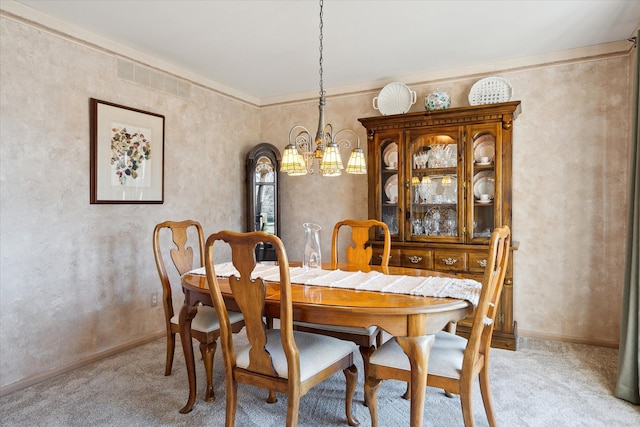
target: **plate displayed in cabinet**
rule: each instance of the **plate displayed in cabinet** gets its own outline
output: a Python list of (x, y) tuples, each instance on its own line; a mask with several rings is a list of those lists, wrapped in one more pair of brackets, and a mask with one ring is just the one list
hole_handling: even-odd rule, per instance
[(384, 190), (387, 197), (390, 202), (393, 203), (397, 202), (398, 194), (398, 176), (399, 175), (395, 174), (388, 178), (385, 184)]
[(482, 171), (477, 173), (474, 177), (473, 191), (476, 198), (480, 199), (481, 194), (489, 194), (489, 198), (493, 198), (495, 193), (495, 177), (493, 171)]
[(490, 160), (495, 158), (495, 138), (490, 134), (484, 134), (476, 139), (473, 143), (473, 157), (476, 162), (480, 162), (482, 157), (488, 157)]
[(392, 142), (384, 149), (383, 154), (383, 160), (388, 170), (389, 169), (396, 169), (398, 161), (398, 147), (396, 143)]

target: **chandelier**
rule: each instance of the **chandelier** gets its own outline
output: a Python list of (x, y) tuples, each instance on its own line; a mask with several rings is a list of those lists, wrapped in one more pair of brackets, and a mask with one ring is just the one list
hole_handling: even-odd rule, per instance
[(319, 117), (318, 126), (314, 142), (315, 148), (312, 144), (310, 131), (302, 125), (296, 125), (289, 131), (289, 142), (284, 151), (280, 170), (291, 176), (298, 176), (314, 173), (314, 160), (318, 159), (320, 174), (327, 177), (340, 176), (344, 168), (340, 152), (340, 143), (347, 149), (351, 146), (353, 137), (357, 141), (357, 145), (352, 151), (345, 171), (350, 174), (367, 174), (364, 152), (360, 145), (360, 137), (352, 130), (347, 128), (341, 129), (334, 133), (332, 125), (328, 123), (325, 126), (325, 92), (323, 86), (323, 0), (320, 0), (320, 49), (319, 70), (320, 80)]

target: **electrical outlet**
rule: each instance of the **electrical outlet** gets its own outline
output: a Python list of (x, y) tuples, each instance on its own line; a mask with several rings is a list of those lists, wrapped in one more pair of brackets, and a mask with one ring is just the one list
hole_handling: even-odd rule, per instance
[(151, 306), (154, 307), (158, 305), (158, 296), (157, 292), (155, 292), (151, 294)]

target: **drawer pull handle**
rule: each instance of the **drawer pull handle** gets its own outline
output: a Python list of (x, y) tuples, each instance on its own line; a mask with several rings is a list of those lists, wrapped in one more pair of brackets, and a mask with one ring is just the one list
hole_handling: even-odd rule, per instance
[(450, 258), (443, 258), (442, 260), (446, 265), (451, 266), (455, 264), (455, 263), (459, 260), (448, 257)]
[(407, 258), (411, 263), (416, 264), (417, 264), (423, 260), (423, 258), (419, 256), (411, 256)]
[[(381, 254), (377, 256), (380, 258), (381, 260), (383, 257)], [(392, 257), (392, 255), (390, 255), (389, 258), (390, 260)]]
[(487, 260), (485, 259), (481, 260), (478, 260), (477, 263), (483, 268), (485, 268), (487, 264)]

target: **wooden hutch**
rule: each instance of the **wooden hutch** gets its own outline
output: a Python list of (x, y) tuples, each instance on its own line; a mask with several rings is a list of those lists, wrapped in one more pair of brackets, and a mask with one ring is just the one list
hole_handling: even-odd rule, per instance
[[(502, 225), (512, 226), (512, 134), (514, 121), (520, 112), (520, 101), (358, 119), (367, 130), (368, 142), (368, 205), (369, 217), (386, 222), (392, 235), (391, 265), (437, 270), (481, 280), (486, 262), (489, 238), (493, 228)], [(517, 339), (516, 323), (513, 318), (513, 255), (512, 251), (494, 332), (493, 346), (515, 350)], [(373, 233), (370, 241), (374, 251), (374, 262), (379, 259), (382, 249), (382, 237)], [(460, 335), (469, 335), (470, 323), (460, 322), (457, 330)], [(512, 242), (513, 250), (517, 249), (517, 244)]]

